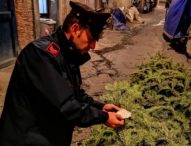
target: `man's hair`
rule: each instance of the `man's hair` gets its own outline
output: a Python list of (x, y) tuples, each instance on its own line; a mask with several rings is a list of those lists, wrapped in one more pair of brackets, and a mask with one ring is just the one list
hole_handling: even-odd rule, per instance
[(81, 23), (83, 22), (81, 21), (77, 18), (75, 14), (70, 12), (66, 17), (63, 23), (63, 26), (62, 27), (63, 31), (68, 32), (70, 27), (75, 23), (77, 23), (81, 26), (79, 27), (86, 27), (85, 23)]

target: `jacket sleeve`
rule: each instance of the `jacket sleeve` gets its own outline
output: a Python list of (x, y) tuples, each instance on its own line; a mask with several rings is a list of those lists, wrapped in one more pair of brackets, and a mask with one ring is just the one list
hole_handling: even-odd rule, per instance
[(29, 79), (29, 80), (32, 85), (40, 94), (46, 100), (52, 105), (55, 106), (63, 117), (64, 118), (75, 125), (83, 127), (90, 126), (90, 125), (102, 123), (107, 121), (108, 117), (108, 113), (98, 109), (89, 102), (84, 102), (76, 100), (75, 97), (73, 89), (66, 75), (60, 73), (56, 67), (56, 61), (53, 60), (47, 53), (42, 50), (39, 49), (34, 46), (29, 45), (28, 47), (23, 50), (19, 58), (19, 62), (21, 62)]
[(102, 110), (105, 104), (105, 103), (102, 102), (94, 99), (90, 96), (87, 94), (86, 93), (82, 88), (80, 94), (81, 92), (81, 96), (80, 96), (82, 100), (82, 101), (86, 102), (91, 105), (101, 110)]

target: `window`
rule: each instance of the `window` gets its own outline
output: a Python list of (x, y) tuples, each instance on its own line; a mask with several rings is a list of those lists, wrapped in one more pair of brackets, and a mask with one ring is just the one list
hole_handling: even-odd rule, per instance
[(45, 18), (49, 17), (49, 13), (48, 0), (39, 0), (39, 9), (40, 17), (45, 17)]

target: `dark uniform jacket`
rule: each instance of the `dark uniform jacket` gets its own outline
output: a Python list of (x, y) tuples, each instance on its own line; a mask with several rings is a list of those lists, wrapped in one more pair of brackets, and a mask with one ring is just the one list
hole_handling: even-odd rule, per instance
[(104, 104), (95, 101), (84, 92), (84, 90), (80, 89), (81, 81), (79, 66), (91, 58), (88, 53), (81, 55), (79, 51), (67, 40), (61, 28), (59, 28), (53, 35), (40, 38), (40, 39), (31, 43), (24, 48), (17, 59), (8, 88), (3, 111), (0, 121), (0, 146), (69, 146), (71, 142), (72, 133), (74, 126), (86, 127), (91, 125), (105, 122), (108, 118), (108, 114), (101, 110)]

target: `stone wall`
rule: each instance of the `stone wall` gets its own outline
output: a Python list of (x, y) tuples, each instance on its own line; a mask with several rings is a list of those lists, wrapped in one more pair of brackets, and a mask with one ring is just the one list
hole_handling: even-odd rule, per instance
[(58, 0), (58, 16), (57, 25), (62, 25), (64, 20), (69, 12), (70, 11), (69, 0)]
[(34, 16), (33, 5), (32, 0), (15, 0), (15, 4), (16, 18), (17, 27), (18, 37), (19, 47), (22, 48), (35, 38), (34, 23)]
[[(62, 25), (63, 22), (69, 12), (70, 12), (71, 8), (69, 4), (69, 1), (71, 0), (58, 0), (58, 25)], [(90, 7), (94, 7), (95, 9), (95, 5), (94, 0), (72, 0), (74, 1), (86, 4), (90, 6)]]

